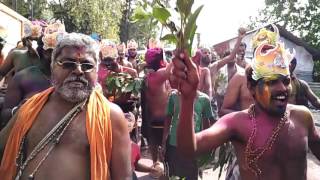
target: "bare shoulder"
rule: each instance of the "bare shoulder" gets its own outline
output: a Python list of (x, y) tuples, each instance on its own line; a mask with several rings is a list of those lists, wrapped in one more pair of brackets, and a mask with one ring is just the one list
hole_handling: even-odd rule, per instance
[(236, 129), (240, 123), (238, 122), (246, 122), (243, 120), (247, 120), (249, 119), (249, 115), (247, 109), (246, 110), (234, 112), (227, 114), (221, 117), (218, 121), (219, 122), (225, 123), (226, 124), (232, 128), (232, 129), (236, 130)]
[(313, 125), (313, 120), (311, 111), (306, 107), (301, 105), (297, 105), (289, 104), (288, 103), (287, 108), (289, 114), (289, 118), (290, 120), (299, 122), (306, 126), (307, 128)]
[(246, 79), (244, 78), (246, 78), (244, 74), (240, 73), (237, 72), (231, 79), (229, 83), (229, 84), (236, 85), (238, 84), (239, 85), (243, 83), (243, 82), (247, 82), (245, 81)]
[(124, 115), (123, 112), (119, 106), (111, 102), (108, 102), (110, 107), (110, 119), (112, 123), (112, 126), (119, 124), (125, 123)]

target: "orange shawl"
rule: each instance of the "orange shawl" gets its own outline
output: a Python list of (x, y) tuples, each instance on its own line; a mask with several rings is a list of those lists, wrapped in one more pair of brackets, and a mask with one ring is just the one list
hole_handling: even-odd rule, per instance
[[(86, 121), (86, 126), (88, 139), (90, 146), (90, 154), (91, 180), (103, 180), (110, 179), (109, 165), (111, 156), (112, 146), (112, 133), (110, 117), (110, 109), (107, 100), (97, 89), (92, 92), (87, 106)], [(54, 88), (50, 88), (30, 98), (21, 108), (17, 117), (17, 120), (12, 129), (7, 142), (0, 167), (0, 176), (2, 180), (11, 180), (15, 178), (17, 171), (15, 163), (21, 141), (29, 129), (31, 128), (34, 121), (44, 105), (47, 101), (49, 95), (53, 92)]]

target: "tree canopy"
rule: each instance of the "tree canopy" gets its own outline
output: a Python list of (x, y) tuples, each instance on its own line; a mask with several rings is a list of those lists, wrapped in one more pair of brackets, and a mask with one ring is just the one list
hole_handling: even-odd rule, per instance
[(252, 25), (257, 27), (262, 24), (278, 22), (281, 26), (282, 25), (288, 30), (292, 32), (296, 32), (300, 37), (313, 46), (320, 49), (320, 0), (306, 0), (302, 1), (294, 0), (265, 0), (266, 8), (260, 11), (259, 16), (251, 19)]

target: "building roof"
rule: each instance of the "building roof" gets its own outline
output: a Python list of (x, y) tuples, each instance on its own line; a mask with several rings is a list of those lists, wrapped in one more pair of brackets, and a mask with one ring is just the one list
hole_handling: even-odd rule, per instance
[[(283, 26), (277, 25), (275, 26), (277, 26), (279, 30), (280, 36), (296, 44), (296, 45), (304, 47), (313, 57), (313, 60), (320, 60), (320, 49), (317, 49), (313, 47), (309, 44), (300, 38), (296, 36), (290, 32), (286, 30)], [(221, 51), (229, 50), (229, 41), (233, 40), (234, 39), (238, 37), (235, 37), (230, 39), (214, 45), (213, 46), (217, 53), (220, 55), (224, 52)], [(254, 31), (250, 31), (249, 34), (254, 32), (257, 30), (252, 30)], [(264, 27), (267, 27), (271, 25), (268, 25)]]

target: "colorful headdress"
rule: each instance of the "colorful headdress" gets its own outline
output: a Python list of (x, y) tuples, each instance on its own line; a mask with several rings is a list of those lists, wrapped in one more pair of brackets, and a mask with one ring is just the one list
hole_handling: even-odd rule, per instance
[(135, 40), (131, 39), (133, 40), (130, 40), (127, 44), (127, 49), (137, 49), (138, 47), (138, 45)]
[(118, 45), (117, 48), (118, 53), (125, 53), (126, 47), (124, 43), (122, 43)]
[(277, 27), (273, 24), (271, 24), (272, 27), (274, 31), (273, 32), (264, 28), (260, 29), (253, 37), (252, 41), (252, 45), (253, 49), (258, 47), (261, 44), (265, 43), (270, 44), (275, 46), (277, 42), (278, 42), (280, 37), (279, 35), (279, 31)]
[(24, 23), (24, 37), (28, 37), (39, 38), (43, 33), (43, 29), (48, 25), (43, 21), (33, 21), (30, 23)]
[(151, 48), (153, 49), (148, 49), (145, 55), (145, 60), (147, 64), (151, 64), (156, 58), (157, 57), (161, 55), (162, 55), (162, 59), (164, 57), (163, 54), (163, 49), (161, 48)]
[(163, 46), (160, 41), (157, 40), (153, 38), (150, 38), (149, 41), (148, 45), (149, 49), (158, 48), (163, 48)]
[(282, 75), (286, 76), (290, 75), (289, 68), (290, 61), (292, 60), (295, 54), (295, 53), (294, 49), (292, 54), (288, 49), (285, 49), (284, 43), (278, 41), (274, 42), (270, 41), (264, 41), (266, 40), (262, 41), (261, 40), (261, 44), (256, 44), (258, 45), (255, 51), (254, 56), (252, 63), (253, 72), (252, 77), (254, 80), (258, 80), (262, 78), (267, 79), (275, 79), (278, 75)]
[(54, 49), (58, 43), (63, 37), (65, 34), (66, 33), (64, 23), (63, 25), (60, 21), (56, 21), (56, 22), (49, 24), (46, 28), (43, 35), (42, 40), (44, 44), (43, 48), (46, 50), (49, 49)]
[(117, 51), (118, 53), (116, 46), (112, 41), (105, 39), (103, 39), (100, 43), (100, 51), (102, 55), (103, 58), (108, 57), (116, 58), (117, 56)]

